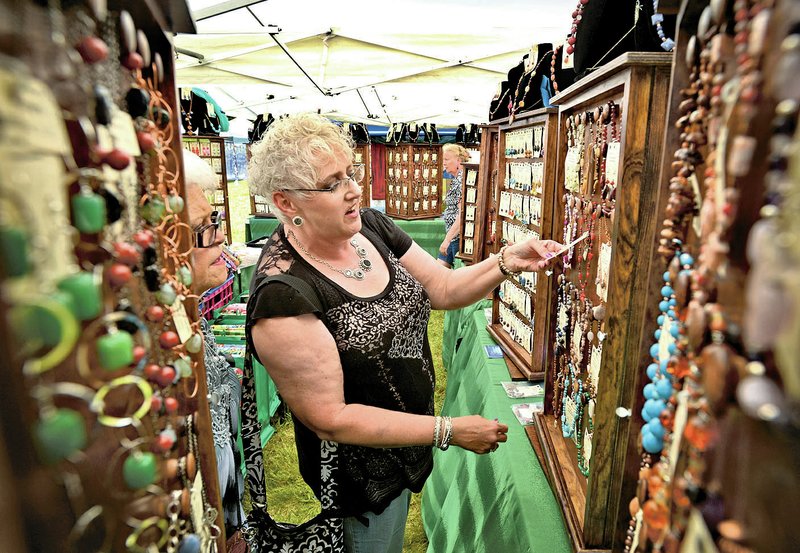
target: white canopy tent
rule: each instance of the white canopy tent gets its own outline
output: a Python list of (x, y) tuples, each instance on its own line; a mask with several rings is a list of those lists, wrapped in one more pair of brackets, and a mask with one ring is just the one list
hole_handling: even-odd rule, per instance
[(429, 122), (444, 126), (487, 121), (490, 101), (509, 71), (537, 42), (562, 42), (570, 27), (573, 3), (562, 0), (459, 0), (358, 1), (354, 0), (230, 0), (219, 3), (212, 0), (189, 0), (199, 34), (175, 36), (178, 87), (203, 87), (228, 114), (238, 119), (230, 124), (234, 135), (242, 135), (250, 121), (263, 112), (278, 115), (315, 110), (333, 119), (386, 125), (393, 122)]

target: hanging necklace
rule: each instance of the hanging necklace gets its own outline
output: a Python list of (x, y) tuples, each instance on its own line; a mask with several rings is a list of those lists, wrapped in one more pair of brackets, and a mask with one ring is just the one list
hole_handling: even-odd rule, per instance
[(316, 262), (324, 265), (328, 268), (341, 274), (348, 278), (352, 278), (360, 281), (365, 278), (365, 273), (371, 270), (373, 266), (371, 261), (367, 257), (367, 252), (365, 248), (359, 245), (355, 237), (351, 238), (349, 243), (355, 250), (360, 259), (358, 267), (351, 269), (339, 269), (331, 265), (326, 261), (317, 257), (309, 252), (298, 239), (292, 230), (287, 230), (287, 236), (290, 236), (296, 243), (302, 252)]
[(579, 0), (576, 8), (572, 13), (573, 20), (570, 31), (568, 35), (566, 49), (568, 54), (573, 54), (575, 46), (578, 28), (581, 21), (585, 5), (588, 4), (588, 0)]
[(505, 105), (503, 101), (505, 97), (509, 92), (510, 89), (505, 89), (499, 97), (497, 101), (498, 102), (493, 110), (490, 111), (490, 121), (493, 120), (494, 115), (497, 113), (500, 108)]
[(559, 88), (556, 79), (556, 67), (557, 57), (561, 48), (561, 45), (559, 45), (554, 48), (553, 53), (551, 58), (550, 79), (553, 87), (554, 93), (556, 96), (559, 92)]
[[(511, 116), (516, 114), (518, 110), (525, 107), (525, 98), (530, 91), (533, 77), (536, 72), (548, 54), (551, 54), (555, 51), (551, 50), (552, 51), (545, 52), (535, 65), (531, 64), (532, 69), (525, 71), (519, 80), (512, 101)], [(524, 88), (523, 98), (519, 98), (519, 94), (523, 80), (527, 79), (527, 83)], [(537, 103), (528, 107), (528, 110), (532, 109)]]

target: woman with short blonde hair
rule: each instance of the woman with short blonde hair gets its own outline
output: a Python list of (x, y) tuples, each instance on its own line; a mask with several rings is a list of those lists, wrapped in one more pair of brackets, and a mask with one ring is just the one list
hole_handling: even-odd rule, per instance
[[(455, 271), (445, 270), (385, 215), (372, 209), (360, 209), (362, 169), (355, 165), (349, 142), (335, 125), (314, 114), (279, 119), (252, 150), (249, 171), (252, 189), (270, 200), (282, 222), (266, 241), (253, 279), (246, 326), (248, 342), (269, 373), (293, 415), (301, 476), (320, 498), (321, 439), (338, 443), (338, 506), (345, 516), (344, 539), (347, 551), (401, 553), (410, 493), (420, 491), (433, 466), (432, 446), (446, 450), (451, 444), (483, 455), (506, 441), (507, 426), (497, 421), (495, 412), (453, 418), (434, 415), (434, 368), (426, 331), (431, 309), (450, 309), (468, 305), (482, 298), (512, 271), (534, 271), (545, 267), (559, 246), (556, 242), (533, 240), (506, 247), (504, 255)], [(318, 300), (303, 293), (308, 284)], [(280, 274), (283, 280), (266, 279)]]
[(439, 253), (437, 259), (439, 263), (449, 268), (453, 266), (458, 247), (459, 231), (461, 224), (461, 202), (463, 190), (463, 171), (462, 164), (468, 162), (471, 156), (467, 149), (458, 144), (448, 143), (443, 146), (443, 167), (453, 177), (445, 196), (445, 208), (442, 216), (445, 222), (446, 234), (439, 248)]

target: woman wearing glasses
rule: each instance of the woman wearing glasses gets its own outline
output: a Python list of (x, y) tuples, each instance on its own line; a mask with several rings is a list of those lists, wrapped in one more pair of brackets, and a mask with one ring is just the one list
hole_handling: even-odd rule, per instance
[(352, 142), (339, 128), (319, 115), (290, 116), (274, 123), (261, 142), (252, 146), (249, 168), (251, 190), (270, 200), (281, 223), (264, 246), (250, 290), (267, 276), (285, 273), (309, 283), (322, 305), (321, 312), (291, 285), (271, 281), (252, 298), (248, 318), (248, 336), (293, 415), (301, 475), (319, 498), (320, 472), (320, 439), (335, 441), (339, 444), (339, 501), (345, 513), (345, 540), (348, 551), (401, 552), (410, 492), (419, 492), (432, 468), (432, 445), (444, 450), (452, 444), (480, 454), (492, 452), (506, 439), (507, 426), (478, 415), (454, 418), (433, 416), (434, 372), (426, 330), (431, 308), (448, 309), (468, 305), (482, 298), (511, 271), (543, 269), (549, 253), (558, 251), (558, 243), (533, 240), (505, 248), (500, 256), (453, 272), (441, 266), (385, 215), (370, 209), (360, 210), (362, 168), (353, 164)]
[[(219, 485), (226, 527), (226, 535), (230, 537), (241, 524), (244, 515), (241, 504), (243, 489), (243, 479), (239, 470), (238, 449), (235, 442), (238, 434), (241, 387), (237, 376), (223, 355), (219, 353), (214, 336), (207, 321), (201, 320), (201, 326), (205, 340), (204, 357), (212, 423), (212, 431), (215, 447)], [(228, 268), (222, 255), (222, 246), (225, 236), (219, 229), (220, 220), (218, 212), (212, 210), (205, 196), (205, 192), (213, 192), (217, 186), (217, 176), (207, 163), (191, 152), (183, 151), (189, 222), (194, 232), (194, 247), (192, 251), (193, 280), (192, 285), (194, 293), (200, 295), (224, 283), (228, 275)]]

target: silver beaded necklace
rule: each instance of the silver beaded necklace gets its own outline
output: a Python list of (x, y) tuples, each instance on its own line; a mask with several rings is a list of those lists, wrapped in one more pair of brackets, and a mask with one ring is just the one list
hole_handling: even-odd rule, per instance
[(360, 281), (365, 278), (365, 273), (371, 270), (373, 266), (371, 261), (367, 257), (367, 250), (363, 247), (359, 245), (355, 237), (351, 238), (349, 243), (355, 250), (360, 259), (358, 267), (351, 269), (339, 269), (333, 266), (326, 261), (317, 257), (308, 251), (298, 239), (294, 233), (289, 229), (287, 233), (295, 242), (303, 253), (304, 253), (314, 261), (323, 264), (328, 268), (341, 274), (348, 278), (352, 278)]

